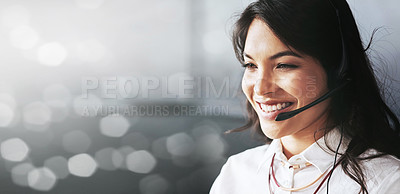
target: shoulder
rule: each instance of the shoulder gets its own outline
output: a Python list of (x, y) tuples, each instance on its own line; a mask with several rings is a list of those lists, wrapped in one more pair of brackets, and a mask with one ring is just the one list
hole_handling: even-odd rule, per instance
[(264, 145), (249, 149), (234, 155), (230, 156), (227, 161), (223, 166), (218, 176), (214, 182), (211, 189), (210, 194), (231, 194), (254, 193), (264, 193), (265, 189), (265, 183), (264, 181), (266, 178), (264, 173), (258, 173), (258, 169), (263, 160), (268, 156), (268, 149), (269, 145)]
[[(389, 173), (395, 171), (400, 171), (400, 160), (397, 158), (391, 155), (384, 155), (379, 157), (362, 161), (362, 164), (364, 168), (368, 171), (375, 171), (381, 173)], [(360, 156), (363, 157), (367, 157), (379, 154), (379, 152), (373, 149), (370, 149), (365, 152)]]
[(241, 175), (245, 174), (250, 175), (257, 174), (258, 171), (261, 163), (267, 159), (268, 159), (269, 152), (268, 147), (269, 149), (269, 145), (263, 145), (253, 148), (249, 149), (234, 155), (230, 156), (227, 161), (223, 167), (222, 171), (228, 172), (231, 174)]
[[(400, 192), (400, 161), (399, 159), (391, 155), (385, 155), (373, 159), (369, 159), (362, 162), (362, 166), (366, 176), (366, 180), (368, 187), (372, 189), (376, 189), (377, 193), (392, 193), (387, 191), (395, 188), (399, 188), (395, 193)], [(379, 153), (375, 150), (370, 149), (361, 156), (367, 156), (374, 155)]]
[(262, 158), (267, 151), (269, 146), (269, 144), (265, 144), (260, 146), (248, 149), (237, 154), (233, 155), (228, 158), (231, 160), (237, 160), (242, 161), (240, 160), (258, 159), (262, 159)]
[(249, 149), (234, 155), (230, 156), (227, 161), (222, 168), (220, 174), (228, 174), (231, 178), (235, 176), (236, 174), (238, 178), (245, 174), (248, 175), (252, 175), (257, 174), (260, 164), (264, 161), (268, 154), (267, 155), (269, 145), (264, 145)]
[(227, 162), (226, 165), (233, 166), (231, 165), (237, 166), (241, 166), (256, 167), (260, 161), (263, 161), (270, 145), (266, 144), (254, 148), (248, 149), (237, 154), (233, 155), (229, 157)]

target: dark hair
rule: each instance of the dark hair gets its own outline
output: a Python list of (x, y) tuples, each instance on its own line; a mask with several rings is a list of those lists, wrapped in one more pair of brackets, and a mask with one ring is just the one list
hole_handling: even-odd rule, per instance
[[(343, 37), (346, 46), (347, 58), (349, 65), (346, 73), (351, 82), (331, 98), (328, 116), (330, 119), (325, 128), (321, 129), (326, 134), (334, 127), (341, 129), (343, 136), (351, 139), (345, 153), (339, 153), (342, 159), (341, 165), (345, 173), (360, 185), (360, 193), (368, 193), (365, 182), (365, 177), (360, 164), (361, 160), (373, 159), (388, 154), (393, 155), (400, 159), (400, 125), (399, 120), (384, 101), (384, 89), (375, 76), (374, 71), (366, 53), (371, 43), (364, 49), (357, 26), (349, 6), (345, 0), (260, 0), (250, 4), (244, 11), (236, 23), (233, 33), (233, 44), (236, 56), (240, 62), (244, 64), (243, 53), (248, 29), (253, 20), (257, 18), (265, 22), (278, 38), (285, 44), (304, 54), (308, 55), (318, 60), (322, 65), (328, 76), (328, 85), (329, 89), (335, 88), (338, 81), (336, 76), (342, 57), (342, 51), (341, 38)], [(247, 107), (249, 114), (248, 122), (244, 126), (232, 131), (241, 131), (253, 127), (266, 141), (270, 140), (262, 132), (257, 115), (247, 100)], [(370, 148), (378, 150), (379, 154), (361, 158), (360, 155)], [(336, 14), (335, 7), (339, 12), (340, 19)], [(342, 34), (338, 28), (341, 24)]]

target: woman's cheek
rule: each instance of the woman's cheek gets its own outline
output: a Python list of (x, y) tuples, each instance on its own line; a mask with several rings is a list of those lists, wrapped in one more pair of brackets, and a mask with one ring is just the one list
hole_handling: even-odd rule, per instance
[(304, 84), (303, 78), (295, 75), (291, 75), (293, 76), (287, 76), (284, 78), (280, 79), (279, 86), (283, 89), (290, 95), (296, 97), (296, 98), (303, 95), (304, 91), (303, 92)]
[(325, 81), (320, 75), (316, 74), (312, 74), (311, 75), (307, 75), (304, 79), (302, 89), (303, 87), (303, 93), (302, 98), (306, 99), (304, 100), (307, 101), (312, 101), (324, 94), (326, 91), (326, 84), (324, 84), (324, 80)]
[(244, 75), (242, 81), (242, 90), (243, 92), (250, 101), (252, 93), (252, 92), (254, 88), (254, 84), (252, 80), (245, 74)]

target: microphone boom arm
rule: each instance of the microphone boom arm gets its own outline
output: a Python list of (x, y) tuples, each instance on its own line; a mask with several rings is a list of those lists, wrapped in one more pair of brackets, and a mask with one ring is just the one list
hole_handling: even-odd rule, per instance
[(319, 98), (307, 105), (295, 110), (278, 114), (276, 118), (275, 117), (275, 121), (282, 121), (290, 118), (313, 106), (325, 100), (342, 88), (349, 83), (349, 80), (347, 80), (341, 84), (337, 87), (329, 91), (325, 94)]

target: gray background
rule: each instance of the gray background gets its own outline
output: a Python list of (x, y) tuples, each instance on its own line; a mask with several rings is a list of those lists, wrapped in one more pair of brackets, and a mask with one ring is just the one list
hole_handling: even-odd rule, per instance
[[(131, 0), (12, 0), (1, 0), (0, 5), (0, 141), (1, 145), (0, 170), (0, 193), (185, 193), (207, 193), (221, 167), (229, 156), (260, 144), (247, 132), (224, 135), (224, 131), (238, 127), (244, 123), (243, 96), (238, 94), (242, 71), (241, 65), (235, 59), (230, 40), (230, 33), (237, 14), (252, 1), (244, 0), (151, 0), (147, 1)], [(382, 27), (375, 36), (370, 54), (379, 76), (389, 76), (397, 80), (399, 76), (400, 14), (396, 9), (400, 4), (397, 0), (349, 0), (364, 40), (368, 41), (374, 28)], [(126, 115), (113, 120), (109, 110), (97, 115), (82, 116), (81, 108), (86, 105), (121, 107), (168, 107), (169, 115), (153, 115), (147, 112), (143, 115)], [(107, 98), (102, 92), (104, 80), (116, 78), (120, 81), (127, 77), (138, 78), (144, 91), (134, 98)], [(66, 161), (84, 152), (96, 161), (98, 168), (88, 177), (81, 177), (71, 174)], [(7, 140), (15, 138), (24, 142), (30, 151), (19, 162), (6, 159), (11, 154), (22, 150), (17, 146), (6, 147)], [(184, 113), (181, 107), (228, 108), (228, 114)], [(382, 86), (394, 94), (388, 101), (399, 116), (399, 109), (391, 104), (399, 99), (400, 83), (388, 81)], [(100, 81), (99, 87), (90, 91), (89, 99), (82, 99), (82, 81), (89, 78)], [(179, 95), (179, 79), (188, 80), (187, 84), (194, 87), (189, 92), (193, 97)], [(51, 175), (39, 174), (36, 178), (31, 171), (44, 167), (57, 175), (55, 180)], [(161, 86), (149, 91), (144, 84), (146, 79), (159, 80)], [(119, 154), (123, 158), (119, 166), (111, 162), (110, 152)], [(173, 97), (162, 97), (163, 83)], [(214, 94), (209, 86), (215, 89), (223, 92), (219, 95)], [(142, 164), (148, 172), (138, 173)], [(150, 156), (137, 154), (144, 149)], [(173, 107), (178, 107), (178, 114), (172, 114)], [(49, 159), (56, 161), (56, 165), (49, 165)], [(136, 170), (129, 169), (136, 164)], [(23, 165), (31, 167), (24, 170)], [(154, 160), (156, 165), (149, 165)]]

